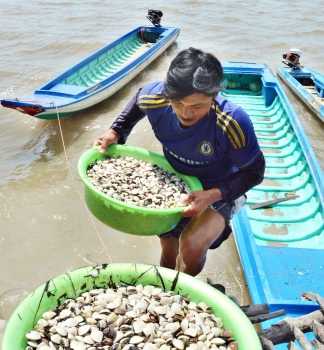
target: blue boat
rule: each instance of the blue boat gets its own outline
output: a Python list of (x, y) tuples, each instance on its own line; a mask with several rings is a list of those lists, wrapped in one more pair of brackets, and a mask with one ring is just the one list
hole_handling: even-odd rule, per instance
[(177, 38), (180, 32), (179, 28), (172, 27), (150, 26), (137, 27), (78, 63), (50, 81), (35, 91), (31, 95), (13, 100), (5, 99), (1, 101), (2, 106), (15, 109), (20, 112), (42, 119), (51, 119), (65, 117), (79, 111), (90, 107), (108, 98), (129, 82), (168, 48)]
[(300, 69), (295, 69), (288, 66), (286, 67), (278, 67), (277, 70), (278, 75), (305, 104), (324, 122), (324, 75), (321, 74), (313, 70), (308, 68), (300, 67)]
[[(265, 180), (247, 193), (247, 204), (234, 218), (232, 223), (236, 243), (253, 303), (258, 304), (267, 303), (271, 312), (284, 309), (288, 316), (295, 318), (319, 309), (318, 304), (313, 301), (302, 300), (302, 292), (311, 292), (324, 296), (324, 187), (324, 176), (305, 133), (287, 97), (275, 76), (265, 64), (223, 62), (224, 77), (222, 94), (245, 109), (251, 117), (258, 140), (266, 160)], [(273, 324), (279, 322), (281, 317), (262, 323), (262, 328), (267, 329)], [(276, 345), (276, 349), (287, 349), (287, 344)], [(314, 338), (313, 333), (308, 333), (307, 337)]]

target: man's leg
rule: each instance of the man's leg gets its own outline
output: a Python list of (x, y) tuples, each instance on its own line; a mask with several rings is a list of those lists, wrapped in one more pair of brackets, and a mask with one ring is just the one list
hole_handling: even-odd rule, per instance
[(176, 265), (176, 259), (178, 255), (179, 251), (179, 239), (172, 236), (171, 236), (164, 238), (160, 238), (160, 244), (162, 249), (160, 261), (160, 266), (166, 267), (171, 269), (175, 269)]
[[(176, 270), (184, 272), (190, 275), (195, 276), (201, 272), (205, 264), (207, 252), (209, 248), (216, 238), (224, 231), (226, 224), (224, 218), (215, 210), (209, 208), (197, 219), (193, 219), (186, 227), (182, 233), (179, 240), (179, 256), (177, 257)], [(174, 256), (175, 252), (172, 253)]]

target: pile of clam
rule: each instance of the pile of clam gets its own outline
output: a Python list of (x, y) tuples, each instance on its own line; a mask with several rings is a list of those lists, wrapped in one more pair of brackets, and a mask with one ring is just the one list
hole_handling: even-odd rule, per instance
[(131, 157), (121, 157), (113, 158), (109, 157), (98, 161), (87, 169), (87, 174), (92, 184), (107, 195), (131, 205), (142, 206), (150, 208), (165, 208), (176, 207), (178, 202), (190, 192), (188, 185), (181, 179), (173, 173), (164, 170), (156, 165), (153, 165), (142, 160), (138, 160)]
[(26, 334), (28, 342), (27, 350), (39, 349), (44, 350), (62, 350), (66, 349), (79, 350), (201, 350), (233, 350), (238, 349), (238, 345), (232, 336), (232, 332), (223, 328), (222, 319), (212, 314), (212, 308), (203, 302), (198, 303), (192, 302), (188, 296), (176, 295), (172, 292), (165, 292), (161, 289), (150, 285), (146, 286), (138, 285), (108, 289), (95, 289), (84, 293), (76, 299), (68, 299), (60, 306), (43, 314), (43, 318), (39, 319), (33, 330)]

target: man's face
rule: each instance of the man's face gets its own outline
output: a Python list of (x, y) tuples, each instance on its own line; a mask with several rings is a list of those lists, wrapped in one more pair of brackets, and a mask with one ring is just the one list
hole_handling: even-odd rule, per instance
[(190, 127), (196, 123), (207, 114), (208, 114), (210, 109), (213, 97), (209, 97), (205, 95), (198, 93), (193, 94), (185, 97), (179, 100), (171, 100), (171, 105), (179, 120), (180, 124), (184, 127)]

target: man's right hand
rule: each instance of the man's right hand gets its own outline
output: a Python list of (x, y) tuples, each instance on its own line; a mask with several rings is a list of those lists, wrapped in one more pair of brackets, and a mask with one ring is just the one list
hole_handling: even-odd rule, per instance
[(119, 133), (118, 133), (112, 129), (110, 129), (107, 131), (92, 142), (92, 146), (94, 147), (100, 145), (101, 145), (100, 152), (101, 153), (105, 153), (105, 152), (107, 148), (110, 144), (118, 143), (118, 141), (120, 138), (120, 137)]

